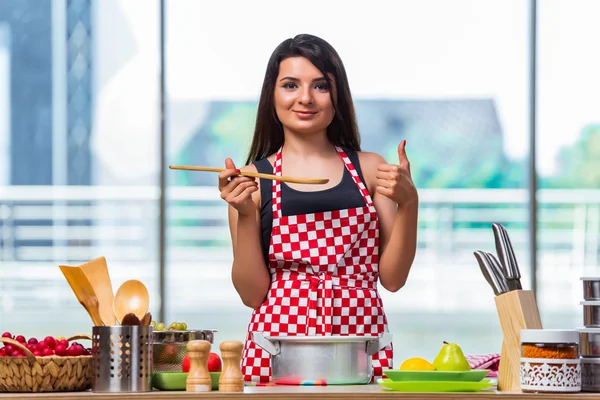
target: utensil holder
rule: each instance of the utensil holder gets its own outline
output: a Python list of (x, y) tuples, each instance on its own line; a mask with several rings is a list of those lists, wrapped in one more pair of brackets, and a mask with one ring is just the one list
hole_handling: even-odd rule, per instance
[(93, 326), (92, 343), (93, 367), (92, 390), (96, 392), (147, 392), (152, 390), (151, 384), (152, 366), (152, 326)]
[(520, 364), (521, 352), (520, 333), (522, 329), (543, 329), (538, 308), (533, 292), (529, 290), (513, 290), (495, 297), (495, 301), (498, 315), (503, 335), (503, 339), (499, 369), (498, 380), (498, 390), (509, 392), (521, 392), (520, 377)]

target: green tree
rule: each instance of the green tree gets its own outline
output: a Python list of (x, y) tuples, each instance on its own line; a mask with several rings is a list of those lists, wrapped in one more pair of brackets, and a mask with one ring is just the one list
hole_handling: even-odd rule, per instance
[(575, 142), (572, 146), (564, 148), (560, 151), (557, 157), (558, 171), (556, 175), (543, 180), (541, 187), (554, 188), (600, 188), (600, 124), (592, 124), (585, 127), (582, 131), (580, 139)]

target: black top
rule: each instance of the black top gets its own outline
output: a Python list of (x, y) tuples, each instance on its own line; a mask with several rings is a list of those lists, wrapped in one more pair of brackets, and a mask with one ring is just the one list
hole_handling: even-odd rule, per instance
[[(341, 182), (334, 187), (320, 191), (308, 192), (296, 190), (288, 186), (285, 182), (281, 182), (281, 210), (283, 216), (298, 215), (361, 207), (366, 206), (365, 202), (348, 169), (344, 165), (344, 172)], [(273, 181), (261, 178), (260, 182), (261, 198), (261, 206), (260, 210), (262, 235), (261, 240), (263, 255), (268, 266), (268, 256), (273, 219), (272, 200), (272, 189)], [(273, 174), (274, 169), (269, 160), (265, 158), (253, 163), (257, 169), (259, 173)], [(354, 151), (346, 151), (360, 178), (366, 186), (359, 163), (358, 154)]]

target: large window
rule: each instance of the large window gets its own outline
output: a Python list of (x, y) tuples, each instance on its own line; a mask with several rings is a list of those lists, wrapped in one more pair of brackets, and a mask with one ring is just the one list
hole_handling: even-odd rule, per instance
[[(310, 2), (302, 7), (265, 1), (260, 13), (252, 13), (255, 4), (243, 1), (201, 2), (190, 0), (167, 1), (167, 76), (169, 163), (222, 166), (226, 157), (243, 164), (252, 134), (258, 96), (269, 55), (282, 40), (303, 32), (315, 33), (330, 42), (339, 52), (345, 64), (356, 106), (364, 150), (379, 152), (391, 162), (398, 162), (397, 145), (404, 138), (421, 201), (418, 255), (406, 286), (394, 295), (380, 288), (400, 359), (410, 354), (434, 357), (444, 340), (460, 342), (468, 352), (500, 352), (500, 331), (491, 289), (483, 278), (472, 252), (478, 249), (494, 251), (491, 222), (502, 222), (519, 238), (521, 267), (529, 272), (526, 241), (528, 226), (526, 201), (528, 142), (527, 73), (527, 9), (525, 1), (380, 1), (344, 5), (344, 18), (328, 18), (340, 11), (337, 2)], [(176, 321), (185, 320), (199, 327), (220, 329), (219, 338), (244, 338), (251, 311), (243, 306), (230, 281), (232, 256), (225, 203), (218, 197), (216, 174), (192, 172), (169, 172), (168, 307), (168, 315)]]
[(148, 285), (154, 313), (158, 313), (158, 231), (159, 115), (158, 64), (159, 23), (157, 2), (120, 0), (32, 1), (0, 1), (0, 327), (27, 336), (63, 335), (91, 333), (90, 320), (59, 270), (58, 265), (77, 265), (100, 256), (106, 257), (115, 291), (125, 279), (140, 279)]
[(539, 2), (539, 87), (537, 169), (540, 176), (538, 240), (539, 282), (538, 303), (543, 315), (543, 322), (550, 327), (583, 327), (583, 312), (579, 302), (584, 298), (580, 276), (598, 276), (600, 243), (600, 99), (597, 94), (600, 90), (600, 79), (597, 72), (600, 61), (600, 55), (595, 49), (598, 36), (593, 23), (600, 17), (600, 3), (593, 0), (552, 0)]
[[(595, 25), (600, 9), (595, 0), (550, 0), (539, 2), (537, 52), (531, 46), (531, 0), (378, 0), (340, 5), (339, 1), (307, 1), (300, 6), (275, 1), (119, 0), (0, 0), (0, 328), (32, 336), (90, 332), (90, 320), (58, 270), (58, 265), (76, 265), (100, 256), (106, 256), (115, 289), (126, 279), (141, 279), (150, 289), (152, 315), (166, 323), (177, 321), (198, 329), (218, 329), (217, 340), (243, 340), (252, 310), (243, 306), (230, 281), (232, 255), (225, 204), (218, 195), (216, 174), (165, 170), (169, 164), (222, 166), (227, 156), (243, 164), (252, 135), (258, 97), (268, 57), (280, 41), (302, 32), (322, 36), (338, 50), (345, 64), (356, 106), (363, 149), (380, 153), (390, 162), (397, 162), (396, 146), (404, 138), (420, 200), (418, 255), (405, 288), (393, 295), (380, 288), (396, 348), (396, 365), (408, 356), (434, 357), (443, 340), (460, 343), (466, 353), (500, 352), (501, 333), (492, 293), (472, 253), (476, 250), (495, 252), (491, 223), (500, 222), (508, 228), (526, 288), (535, 282), (544, 326), (570, 328), (581, 325), (579, 276), (597, 273), (600, 254), (600, 129)], [(530, 154), (537, 154), (538, 192), (532, 197)], [(537, 80), (530, 73), (531, 60), (537, 58)], [(536, 225), (530, 224), (533, 204), (538, 208)], [(165, 91), (161, 91), (161, 71), (165, 74)], [(166, 187), (161, 187), (161, 171), (166, 174)], [(537, 84), (537, 97), (531, 96), (532, 83)], [(530, 243), (531, 232), (537, 232), (537, 243)], [(538, 147), (530, 148), (533, 131)], [(161, 236), (162, 215), (167, 229)], [(38, 324), (46, 316), (52, 323)]]

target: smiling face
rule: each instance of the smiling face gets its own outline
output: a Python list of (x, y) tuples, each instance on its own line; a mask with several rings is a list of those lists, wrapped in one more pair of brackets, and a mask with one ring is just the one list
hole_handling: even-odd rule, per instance
[(284, 128), (295, 133), (312, 134), (324, 132), (333, 120), (334, 116), (334, 107), (331, 100), (330, 91), (334, 88), (330, 88), (325, 78), (319, 69), (314, 66), (306, 57), (289, 57), (281, 62), (274, 92), (275, 111)]

